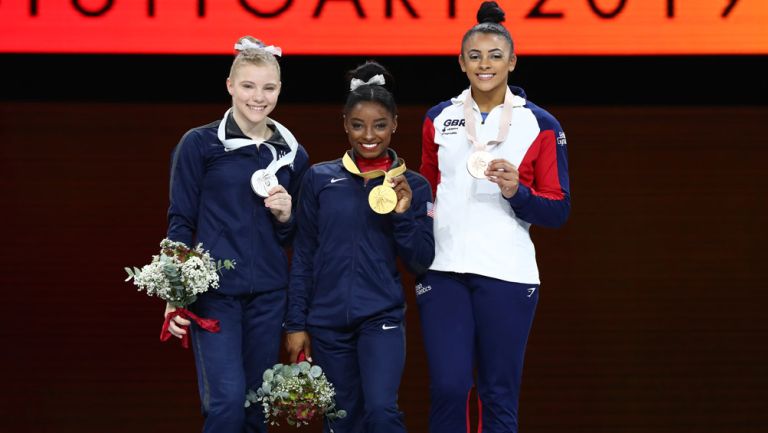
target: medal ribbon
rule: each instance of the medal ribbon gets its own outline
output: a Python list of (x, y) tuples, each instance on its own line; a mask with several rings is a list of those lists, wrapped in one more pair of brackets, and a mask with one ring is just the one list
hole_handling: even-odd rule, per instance
[(217, 131), (217, 137), (224, 146), (226, 152), (232, 151), (244, 146), (253, 145), (259, 145), (264, 141), (258, 141), (248, 138), (234, 138), (226, 139), (226, 126), (227, 120), (233, 108), (229, 108), (225, 113), (223, 118), (221, 121)]
[(467, 137), (472, 144), (476, 151), (482, 151), (486, 150), (487, 146), (498, 144), (504, 142), (507, 137), (512, 116), (513, 106), (512, 101), (514, 96), (507, 86), (503, 105), (498, 135), (495, 140), (491, 140), (485, 143), (480, 142), (476, 137), (476, 118), (473, 113), (473, 101), (471, 95), (471, 89), (467, 91), (464, 103), (464, 114), (466, 131)]
[(260, 142), (255, 140), (243, 138), (236, 138), (226, 139), (226, 121), (231, 112), (232, 108), (228, 109), (219, 125), (217, 132), (218, 139), (225, 147), (226, 151), (231, 151), (249, 145), (257, 145), (264, 144), (269, 149), (273, 156), (273, 161), (264, 169), (268, 172), (274, 175), (278, 170), (284, 166), (291, 164), (294, 160), (297, 152), (298, 144), (295, 140), (288, 139), (285, 135), (287, 130), (282, 125), (270, 118), (266, 119), (269, 124), (274, 124), (277, 128), (284, 136), (285, 140), (289, 147), (290, 151), (278, 160), (277, 153), (273, 145), (264, 141)]
[(350, 155), (350, 152), (346, 152), (342, 158), (342, 162), (345, 169), (351, 173), (366, 179), (371, 179), (383, 176), (385, 177), (384, 182), (385, 184), (393, 178), (404, 173), (406, 169), (405, 161), (401, 158), (398, 158), (395, 153), (393, 160), (398, 162), (398, 166), (388, 171), (380, 170), (373, 170), (366, 172), (361, 172)]
[(274, 175), (281, 168), (292, 163), (294, 161), (297, 150), (297, 146), (289, 142), (290, 152), (278, 159), (277, 156), (276, 151), (273, 145), (265, 142), (264, 145), (269, 149), (273, 156), (273, 161), (264, 169), (268, 172)]

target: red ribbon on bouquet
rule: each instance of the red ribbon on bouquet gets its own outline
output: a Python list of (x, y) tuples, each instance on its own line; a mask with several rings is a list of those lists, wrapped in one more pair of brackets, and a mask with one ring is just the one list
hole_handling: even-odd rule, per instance
[[(219, 332), (220, 330), (219, 320), (202, 318), (188, 310), (183, 308), (179, 308), (167, 314), (161, 331), (160, 340), (164, 342), (171, 338), (173, 336), (168, 329), (173, 318), (177, 316), (193, 321), (201, 328), (207, 331), (215, 333)], [(189, 347), (189, 331), (181, 337), (181, 343), (182, 347), (187, 348)], [(182, 326), (183, 329), (187, 330), (189, 326)]]

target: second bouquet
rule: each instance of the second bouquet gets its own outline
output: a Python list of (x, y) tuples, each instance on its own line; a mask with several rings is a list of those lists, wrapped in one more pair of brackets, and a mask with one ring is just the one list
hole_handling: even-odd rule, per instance
[(347, 416), (345, 410), (336, 408), (334, 387), (326, 377), (320, 366), (311, 364), (300, 357), (300, 362), (287, 365), (277, 364), (263, 373), (263, 384), (256, 390), (249, 390), (246, 396), (245, 408), (254, 404), (262, 406), (265, 417), (265, 421), (272, 425), (279, 425), (280, 420), (287, 422), (287, 424), (298, 427), (309, 424), (313, 419), (324, 416), (329, 425), (329, 431), (333, 432), (330, 422)]

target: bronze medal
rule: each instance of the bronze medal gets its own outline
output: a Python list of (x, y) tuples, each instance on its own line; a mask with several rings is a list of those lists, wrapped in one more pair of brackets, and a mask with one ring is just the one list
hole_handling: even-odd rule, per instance
[(467, 161), (467, 169), (471, 176), (480, 179), (487, 179), (485, 172), (493, 159), (493, 155), (486, 151), (474, 151), (469, 157)]

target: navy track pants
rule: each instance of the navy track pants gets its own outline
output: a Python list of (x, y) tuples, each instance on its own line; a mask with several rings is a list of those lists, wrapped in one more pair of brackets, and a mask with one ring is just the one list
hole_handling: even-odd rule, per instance
[(199, 329), (196, 325), (192, 325), (192, 346), (194, 350), (202, 412), (205, 418), (203, 433), (265, 433), (267, 429), (260, 404), (244, 408), (245, 396), (248, 388), (255, 390), (261, 385), (263, 372), (278, 362), (282, 331), (282, 323), (286, 306), (286, 290), (278, 290), (246, 296), (225, 296), (208, 292), (191, 305), (194, 312), (204, 318), (219, 319), (221, 332), (213, 333)]
[[(327, 377), (335, 387), (337, 408), (347, 410), (347, 417), (333, 422), (333, 433), (406, 433), (403, 416), (397, 405), (398, 391), (405, 363), (405, 334), (404, 323), (399, 320), (388, 320), (385, 316), (364, 322), (354, 330), (343, 331), (314, 327), (307, 328), (311, 338), (313, 362), (322, 367)], [(327, 421), (324, 432), (328, 433), (330, 429)]]
[(538, 285), (513, 283), (478, 275), (430, 271), (422, 278), (417, 288), (417, 300), (429, 367), (431, 404), (429, 424), (431, 433), (465, 433), (469, 431), (468, 410), (468, 397), (474, 383), (474, 370), (477, 370), (477, 388), (481, 406), (480, 421), (483, 433), (516, 433), (518, 424), (518, 405), (525, 348), (538, 300)]

